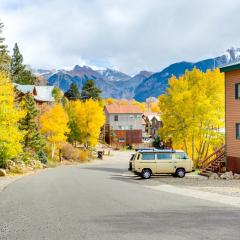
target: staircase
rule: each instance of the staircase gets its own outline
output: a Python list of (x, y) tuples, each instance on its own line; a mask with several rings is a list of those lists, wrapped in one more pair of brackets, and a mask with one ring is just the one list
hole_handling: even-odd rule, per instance
[(225, 166), (226, 160), (225, 162), (226, 152), (226, 148), (224, 144), (222, 147), (218, 149), (206, 158), (200, 162), (201, 170), (200, 176), (201, 175), (209, 177), (212, 173), (223, 173), (225, 170)]

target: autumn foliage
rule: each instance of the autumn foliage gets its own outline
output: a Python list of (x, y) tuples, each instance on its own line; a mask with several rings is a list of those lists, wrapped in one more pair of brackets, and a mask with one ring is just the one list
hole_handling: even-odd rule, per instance
[(4, 166), (6, 160), (12, 158), (17, 157), (20, 152), (22, 151), (22, 147), (20, 142), (22, 141), (24, 136), (24, 132), (21, 132), (18, 127), (18, 123), (20, 119), (24, 117), (25, 113), (16, 107), (14, 101), (14, 89), (13, 85), (10, 81), (6, 72), (2, 71), (0, 73), (0, 167)]
[(201, 159), (205, 158), (209, 153), (220, 146), (224, 143), (224, 134), (221, 132), (224, 127), (224, 78), (219, 69), (209, 70), (205, 73), (195, 68), (191, 71), (186, 71), (184, 75), (179, 78), (174, 76), (170, 79), (167, 93), (161, 96), (159, 105), (161, 112), (161, 116), (163, 123), (163, 127), (161, 131), (161, 137), (166, 140), (171, 139), (173, 143), (173, 147), (183, 149), (190, 155), (197, 165)]
[(56, 104), (48, 109), (48, 110), (41, 115), (40, 120), (41, 128), (41, 132), (46, 136), (47, 140), (51, 143), (52, 147), (52, 160), (54, 157), (55, 147), (59, 148), (59, 145), (64, 142), (67, 138), (67, 133), (70, 131), (67, 124), (68, 124), (68, 116), (61, 104)]
[(74, 101), (70, 102), (68, 108), (67, 107), (70, 120), (69, 125), (71, 129), (69, 136), (72, 141), (78, 142), (83, 145), (87, 148), (93, 146), (97, 144), (101, 128), (104, 124), (105, 120), (105, 115), (104, 117), (103, 109), (99, 102), (92, 99), (89, 99), (85, 101)]

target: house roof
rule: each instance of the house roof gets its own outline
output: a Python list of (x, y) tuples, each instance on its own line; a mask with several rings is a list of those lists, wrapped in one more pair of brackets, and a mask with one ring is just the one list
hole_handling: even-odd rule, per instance
[(234, 70), (240, 70), (240, 62), (236, 62), (236, 63), (228, 65), (225, 66), (220, 68), (220, 71), (223, 72), (228, 72)]
[(31, 93), (33, 92), (34, 86), (35, 85), (22, 85), (14, 83), (14, 85), (18, 91), (24, 94)]
[(156, 118), (157, 121), (161, 121), (161, 120), (160, 116), (156, 115), (152, 118), (153, 121), (153, 118)]
[(150, 121), (152, 121), (154, 117), (155, 118), (159, 121), (161, 121), (161, 120), (160, 116), (152, 113), (152, 114), (147, 115), (143, 114), (145, 115), (147, 120)]
[(35, 100), (43, 102), (52, 102), (54, 101), (54, 97), (52, 96), (52, 92), (54, 88), (54, 86), (35, 86), (34, 88), (35, 92), (34, 96)]
[(143, 112), (142, 110), (139, 106), (130, 104), (120, 104), (114, 103), (112, 104), (106, 105), (105, 108), (108, 113), (123, 113), (121, 114), (127, 113), (131, 114), (132, 112), (132, 114), (137, 113), (142, 114)]

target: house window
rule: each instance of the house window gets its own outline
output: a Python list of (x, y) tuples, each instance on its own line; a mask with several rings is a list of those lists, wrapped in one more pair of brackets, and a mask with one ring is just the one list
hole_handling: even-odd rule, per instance
[(119, 142), (122, 143), (126, 142), (125, 141), (125, 138), (119, 138)]
[(235, 99), (240, 99), (240, 83), (236, 83), (238, 84), (235, 84)]
[(118, 115), (114, 115), (114, 121), (118, 121)]
[(236, 139), (239, 140), (240, 140), (240, 123), (236, 123)]

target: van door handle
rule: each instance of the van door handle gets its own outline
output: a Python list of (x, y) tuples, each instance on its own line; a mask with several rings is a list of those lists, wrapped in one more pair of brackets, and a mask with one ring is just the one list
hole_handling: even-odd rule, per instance
[(173, 162), (168, 162), (171, 163)]

